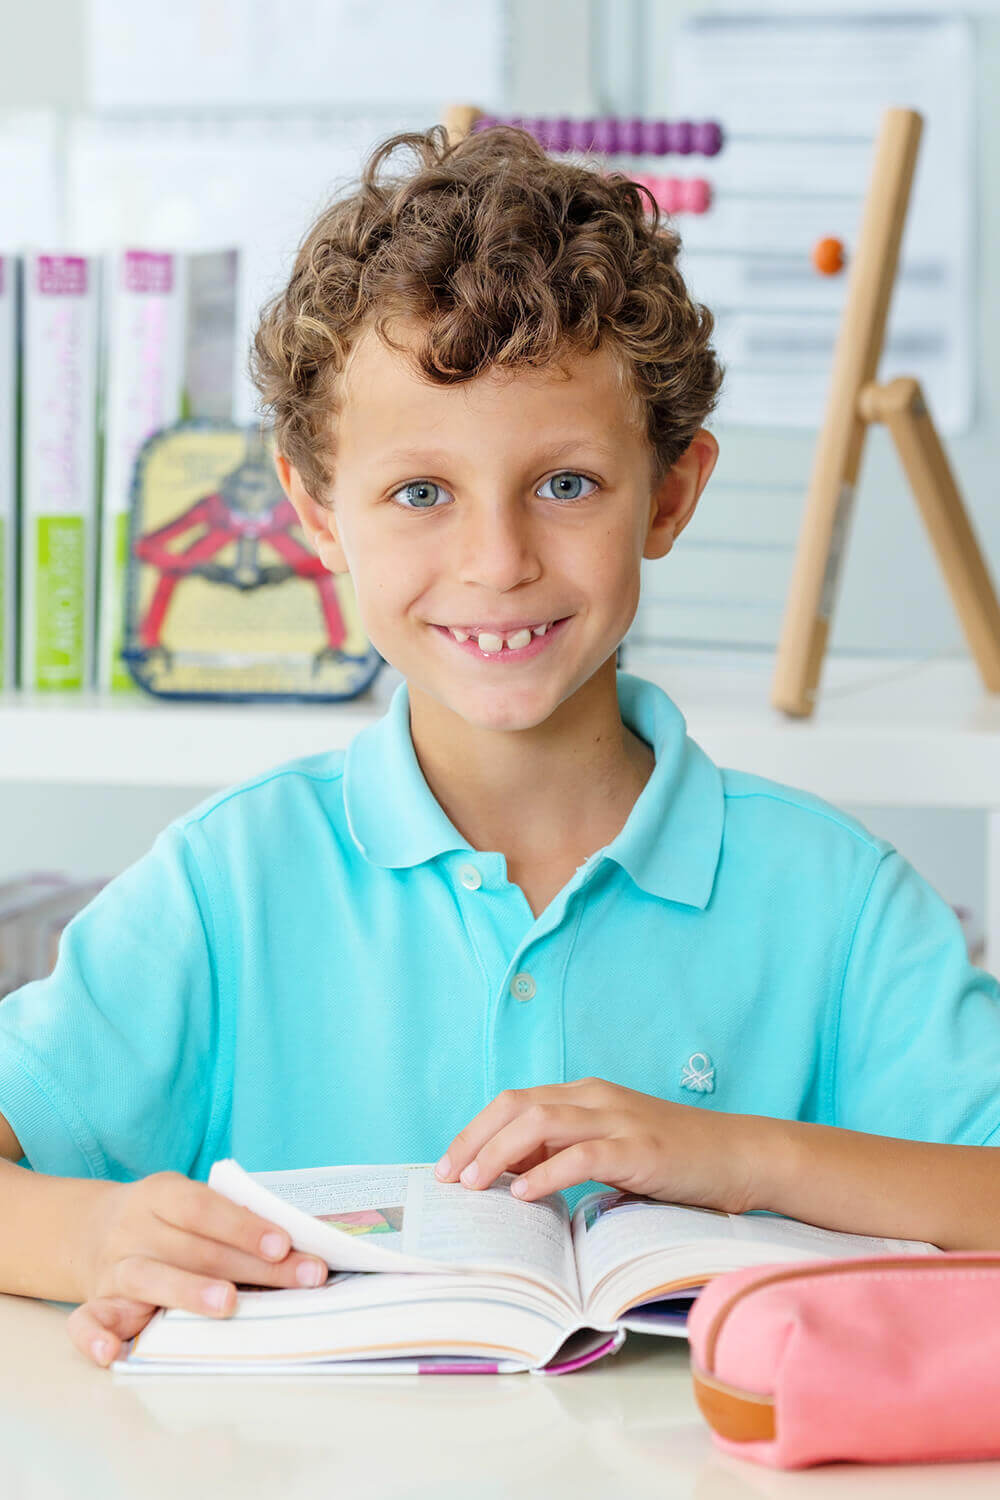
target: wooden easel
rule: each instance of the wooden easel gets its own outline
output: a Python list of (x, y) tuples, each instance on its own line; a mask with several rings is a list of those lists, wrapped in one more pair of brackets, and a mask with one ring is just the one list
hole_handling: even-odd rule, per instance
[(890, 109), (884, 114), (832, 368), (830, 394), (816, 450), (776, 658), (771, 702), (788, 715), (803, 717), (812, 713), (829, 633), (835, 592), (868, 424), (886, 423), (923, 517), (957, 613), (986, 689), (1000, 692), (1000, 603), (918, 382), (906, 376), (878, 386), (874, 380), (881, 353), (923, 120), (912, 110)]

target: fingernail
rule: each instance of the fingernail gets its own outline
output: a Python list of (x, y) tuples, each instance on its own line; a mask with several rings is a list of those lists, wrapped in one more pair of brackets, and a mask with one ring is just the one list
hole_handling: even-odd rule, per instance
[(229, 1289), (227, 1284), (211, 1284), (203, 1293), (203, 1302), (212, 1309), (220, 1310), (226, 1305)]
[(524, 1178), (519, 1178), (511, 1183), (511, 1192), (518, 1197), (523, 1197), (528, 1190), (528, 1186)]
[(263, 1235), (260, 1242), (261, 1253), (268, 1258), (275, 1259), (282, 1258), (289, 1247), (288, 1239), (276, 1232), (268, 1232)]
[(479, 1179), (480, 1173), (478, 1163), (472, 1160), (460, 1174), (460, 1180), (468, 1185), (474, 1185)]
[(451, 1168), (449, 1157), (445, 1154), (438, 1162), (435, 1167), (435, 1175), (439, 1178), (445, 1178), (450, 1174)]
[(110, 1355), (111, 1351), (111, 1346), (108, 1340), (104, 1339), (95, 1339), (91, 1346), (92, 1354), (100, 1363), (104, 1363)]
[(317, 1287), (327, 1279), (327, 1267), (316, 1262), (303, 1262), (298, 1265), (296, 1273), (297, 1279), (300, 1285), (306, 1287)]

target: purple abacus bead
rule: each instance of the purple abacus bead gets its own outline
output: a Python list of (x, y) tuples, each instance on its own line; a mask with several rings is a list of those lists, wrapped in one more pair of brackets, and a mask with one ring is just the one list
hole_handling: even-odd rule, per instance
[(502, 123), (514, 128), (524, 129), (528, 128), (529, 123), (525, 118), (518, 115), (512, 115), (504, 119)]
[(620, 121), (619, 130), (619, 150), (630, 155), (639, 155), (643, 153), (645, 132), (643, 119), (636, 117)]
[(474, 119), (471, 129), (474, 132), (484, 130), (501, 123), (499, 117), (487, 114), (484, 114)]
[(549, 149), (554, 152), (566, 152), (572, 148), (572, 121), (565, 117), (560, 117), (551, 122), (550, 143)]
[(638, 149), (640, 154), (664, 155), (668, 152), (669, 131), (666, 121), (657, 120), (645, 122), (642, 134), (642, 143)]
[(607, 117), (595, 121), (592, 150), (606, 154), (615, 154), (619, 149), (619, 121), (614, 117)]
[(712, 157), (722, 149), (722, 131), (718, 122), (706, 121), (693, 125), (694, 149), (701, 154)]
[(595, 131), (596, 122), (588, 118), (571, 121), (570, 140), (571, 149), (586, 152), (591, 149)]
[(711, 187), (707, 180), (700, 178), (693, 178), (685, 184), (684, 205), (687, 210), (696, 214), (707, 212), (711, 202)]
[(691, 122), (685, 121), (674, 122), (671, 146), (672, 152), (679, 154), (690, 154), (693, 148), (693, 128)]

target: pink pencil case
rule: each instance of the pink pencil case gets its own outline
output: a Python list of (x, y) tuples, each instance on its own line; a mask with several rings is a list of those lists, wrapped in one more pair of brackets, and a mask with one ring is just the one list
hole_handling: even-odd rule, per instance
[(687, 1322), (695, 1396), (718, 1449), (774, 1468), (795, 1469), (826, 1462), (903, 1463), (1000, 1458), (1000, 1250), (776, 1262), (713, 1277), (694, 1303)]

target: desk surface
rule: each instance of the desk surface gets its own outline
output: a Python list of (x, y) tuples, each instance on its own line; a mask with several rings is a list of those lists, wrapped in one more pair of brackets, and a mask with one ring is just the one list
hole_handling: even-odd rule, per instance
[(222, 1500), (256, 1494), (271, 1500), (322, 1500), (335, 1494), (371, 1500), (496, 1500), (649, 1494), (673, 1500), (742, 1500), (847, 1495), (852, 1500), (939, 1500), (943, 1496), (994, 1498), (1000, 1491), (1000, 1463), (912, 1466), (831, 1465), (798, 1472), (775, 1471), (716, 1452), (692, 1397), (686, 1342), (631, 1335), (620, 1355), (570, 1376), (366, 1377), (119, 1377), (89, 1364), (67, 1339), (65, 1306), (0, 1295), (0, 1488), (6, 1500), (161, 1500)]

